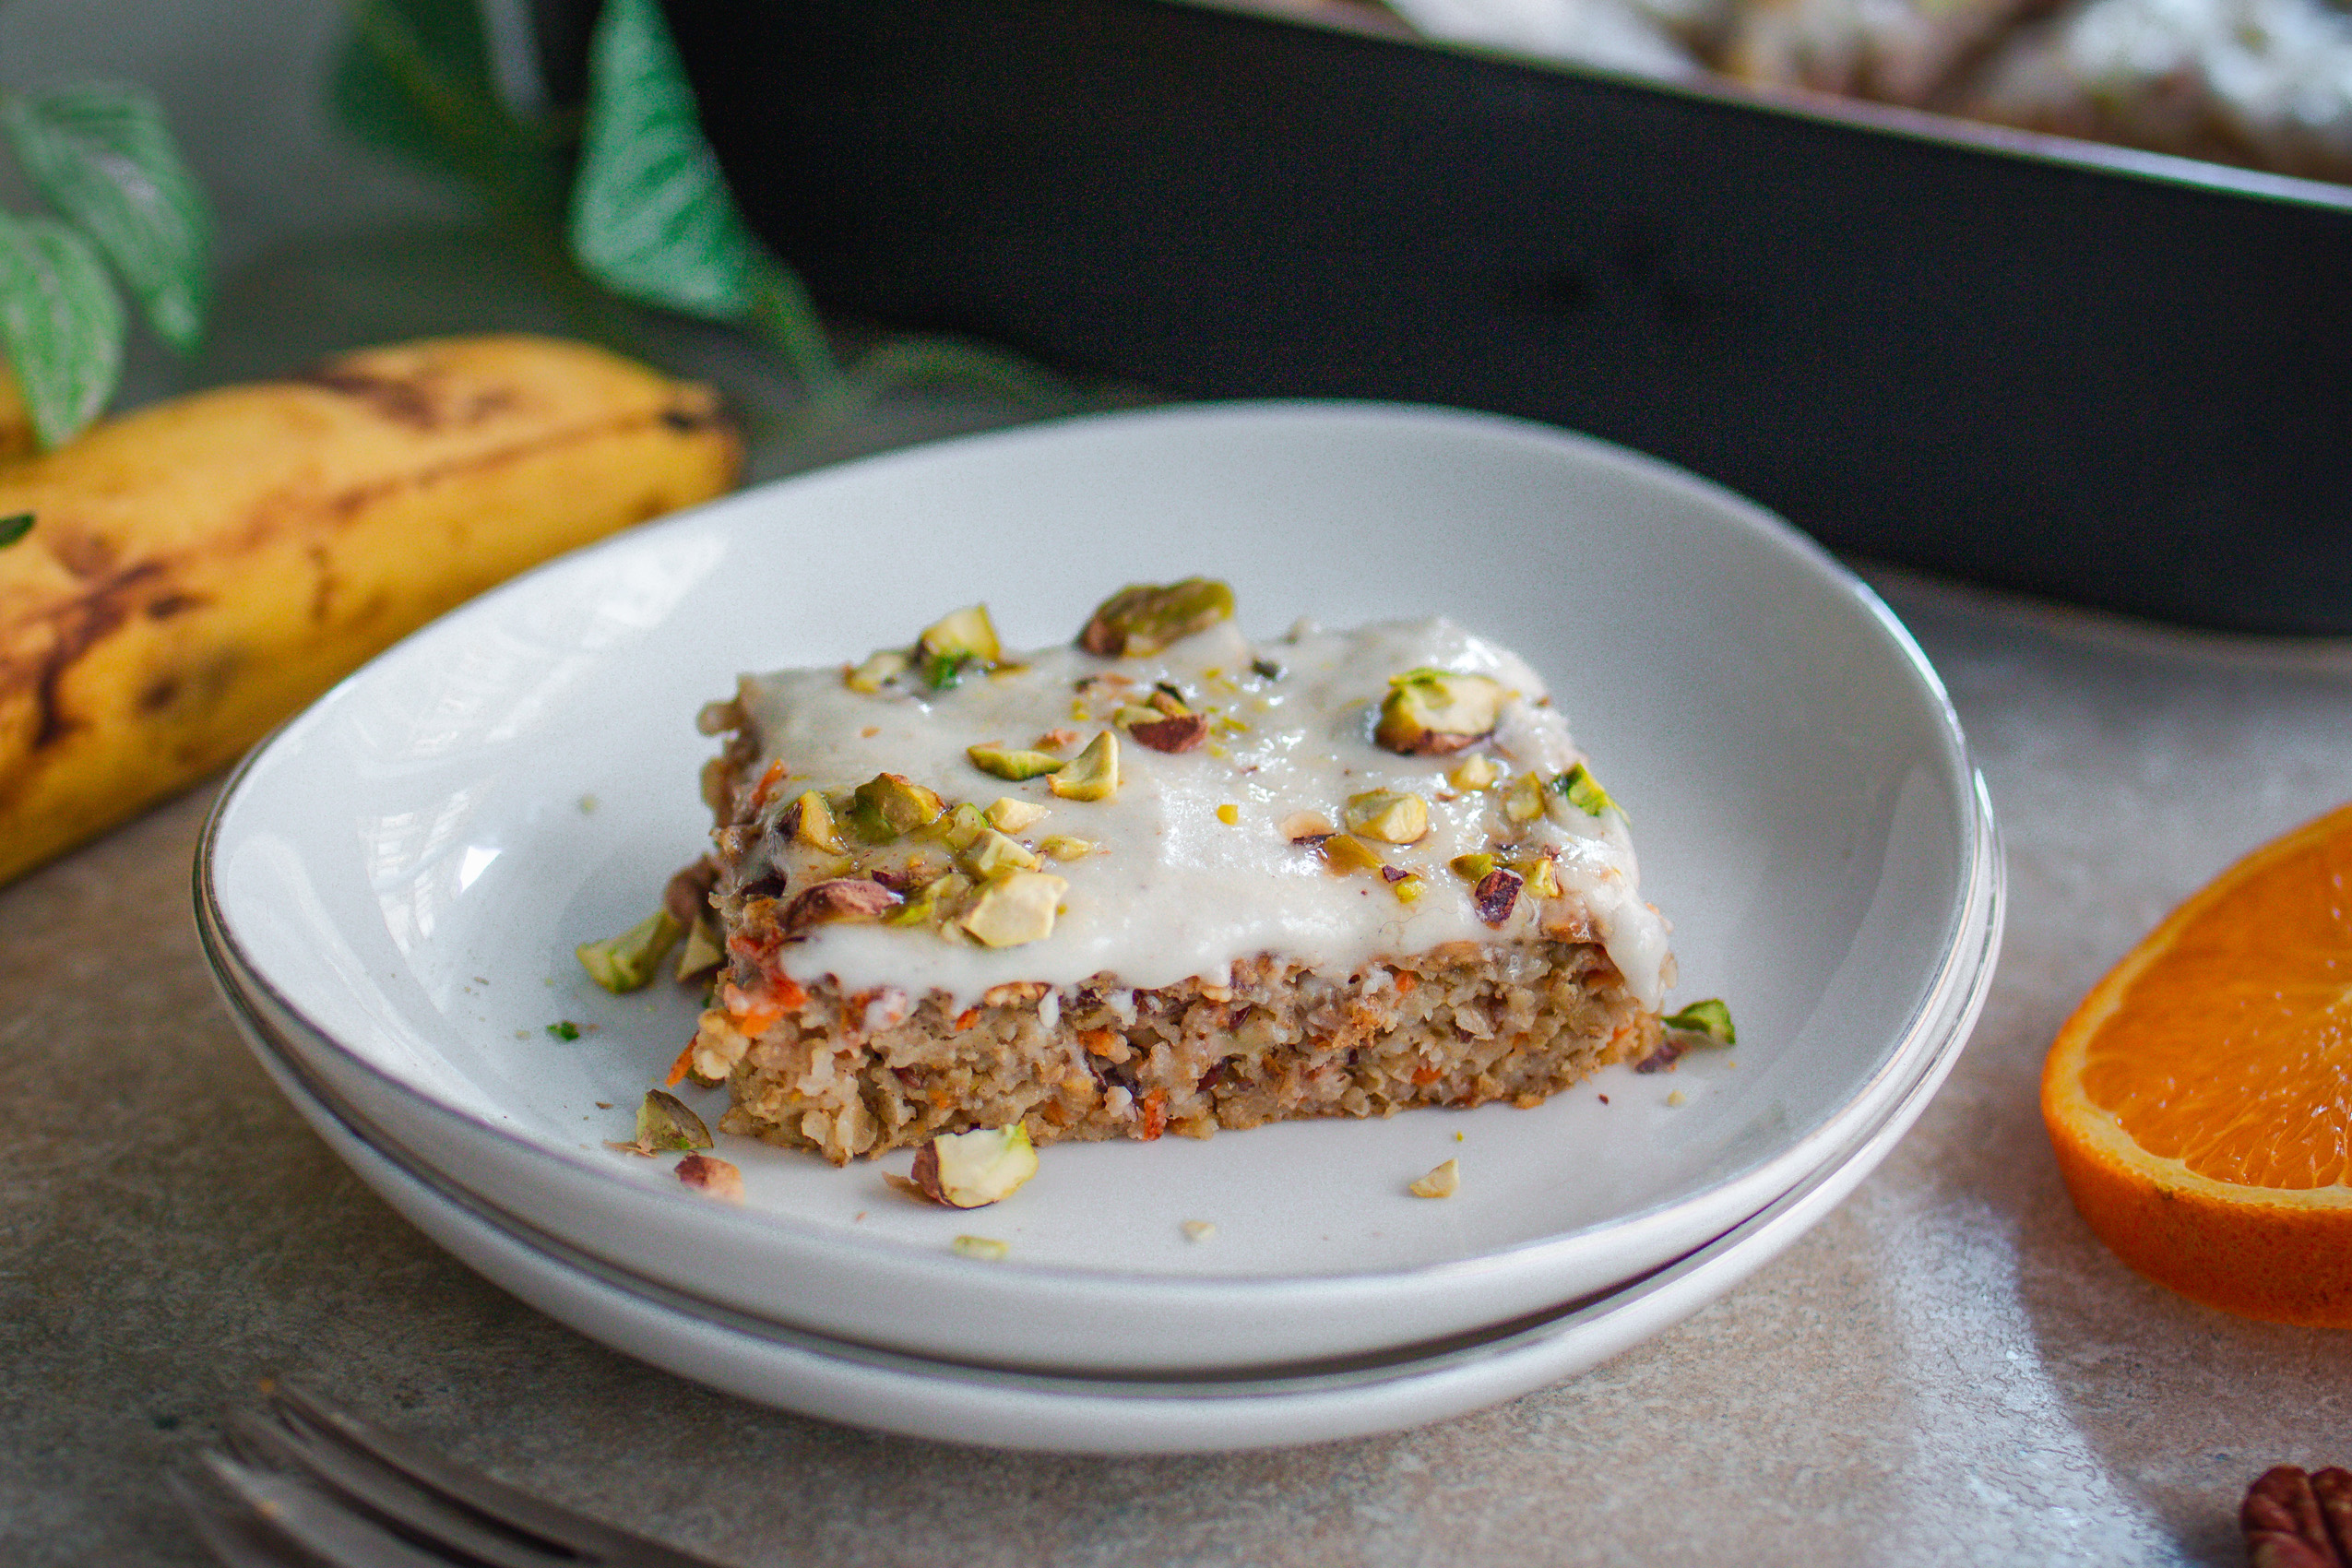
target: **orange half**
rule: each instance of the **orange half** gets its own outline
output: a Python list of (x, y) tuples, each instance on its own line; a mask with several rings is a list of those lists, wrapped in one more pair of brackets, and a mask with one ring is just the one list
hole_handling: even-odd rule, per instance
[(2041, 1110), (2069, 1192), (2092, 1229), (2133, 1269), (2200, 1302), (2258, 1318), (2306, 1325), (2352, 1327), (2352, 803), (2249, 854), (2174, 911), (2094, 988), (2061, 1028), (2046, 1063)]

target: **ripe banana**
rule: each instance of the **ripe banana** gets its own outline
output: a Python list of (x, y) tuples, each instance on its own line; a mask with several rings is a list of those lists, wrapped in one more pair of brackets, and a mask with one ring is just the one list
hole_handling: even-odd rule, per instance
[(199, 393), (100, 424), (53, 454), (0, 466), (0, 519), (32, 513), (30, 533), (0, 551), (0, 884), (213, 770), (371, 655), (437, 613), (533, 564), (615, 529), (721, 493), (739, 479), (742, 448), (711, 394), (587, 346), (519, 336), (423, 341), (345, 354), (299, 379)]

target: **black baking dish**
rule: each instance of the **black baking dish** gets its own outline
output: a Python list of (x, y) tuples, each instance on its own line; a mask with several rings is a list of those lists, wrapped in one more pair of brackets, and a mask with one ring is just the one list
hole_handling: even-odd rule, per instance
[(671, 8), (710, 138), (751, 220), (836, 311), (990, 337), (1056, 362), (1187, 395), (1362, 397), (1466, 405), (1550, 421), (1661, 455), (1760, 499), (1835, 549), (2140, 614), (2255, 632), (2352, 633), (2352, 189), (1868, 109), (1781, 105), (1739, 90), (1669, 87), (1174, 0), (694, 0)]

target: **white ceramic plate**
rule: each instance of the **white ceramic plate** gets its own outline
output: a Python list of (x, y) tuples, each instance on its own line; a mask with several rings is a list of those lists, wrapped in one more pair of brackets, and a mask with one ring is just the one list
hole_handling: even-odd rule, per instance
[(1192, 1453), (1304, 1443), (1371, 1435), (1460, 1415), (1578, 1373), (1674, 1324), (1746, 1278), (1842, 1200), (1908, 1129), (1955, 1062), (1976, 1008), (1969, 1004), (1942, 1020), (1942, 1044), (1918, 1060), (1886, 1111), (1812, 1176), (1726, 1235), (1629, 1286), (1442, 1346), (1361, 1359), (1284, 1376), (1191, 1374), (1129, 1380), (991, 1371), (873, 1349), (753, 1319), (613, 1268), (442, 1182), (327, 1101), (249, 1011), (234, 1007), (244, 1034), (291, 1102), (350, 1166), (404, 1217), (493, 1282), (594, 1338), (664, 1369), (743, 1397), (822, 1418), (925, 1438), (1004, 1448), (1104, 1454)]
[[(1491, 416), (1357, 405), (1273, 405), (1172, 410), (1050, 425), (895, 454), (750, 493), (580, 552), (468, 605), (367, 666), (252, 756), (218, 805), (198, 870), (215, 966), (334, 1093), (437, 1175), (565, 1246), (764, 1320), (920, 1354), (1002, 1365), (1108, 1372), (1280, 1365), (1414, 1345), (1519, 1317), (1640, 1276), (1736, 1226), (1812, 1175), (1883, 1114), (1955, 1005), (1983, 992), (1999, 918), (2000, 852), (1953, 713), (1924, 658), (1869, 590), (1782, 523), (1707, 483), (1605, 445)], [(1636, 827), (1647, 894), (1675, 920), (1685, 997), (1726, 995), (1742, 1029), (1740, 1048), (1650, 1078), (1618, 1070), (1545, 1106), (1271, 1127), (1207, 1141), (1057, 1146), (1015, 1201), (967, 1216), (907, 1204), (868, 1165), (847, 1169), (731, 1139), (751, 1201), (739, 1210), (688, 1194), (659, 1166), (606, 1151), (691, 1028), (691, 1000), (668, 990), (613, 999), (586, 982), (570, 950), (635, 921), (704, 838), (693, 712), (743, 669), (831, 661), (897, 640), (936, 611), (984, 596), (1013, 646), (1059, 640), (1120, 583), (1200, 572), (1232, 581), (1246, 629), (1443, 612), (1521, 650), (1542, 672)], [(1407, 1196), (1406, 1182), (1449, 1156), (1462, 1159), (1464, 1191), (1442, 1204)], [(1011, 1262), (979, 1264), (947, 1251), (959, 1231), (1008, 1241)], [(1187, 1241), (1184, 1219), (1216, 1222), (1212, 1243)], [(566, 1018), (588, 1032), (564, 1043), (545, 1027)]]

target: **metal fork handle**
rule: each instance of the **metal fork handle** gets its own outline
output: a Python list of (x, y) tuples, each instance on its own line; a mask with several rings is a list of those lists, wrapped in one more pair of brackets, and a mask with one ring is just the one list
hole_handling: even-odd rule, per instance
[(294, 1389), (281, 1385), (269, 1390), (266, 1412), (232, 1420), (229, 1434), (237, 1456), (204, 1455), (204, 1480), (234, 1506), (224, 1508), (191, 1480), (174, 1477), (173, 1491), (214, 1553), (238, 1568), (279, 1568), (308, 1559), (343, 1568), (447, 1568), (453, 1561), (501, 1568), (720, 1568), (711, 1562), (601, 1523), (498, 1482)]

